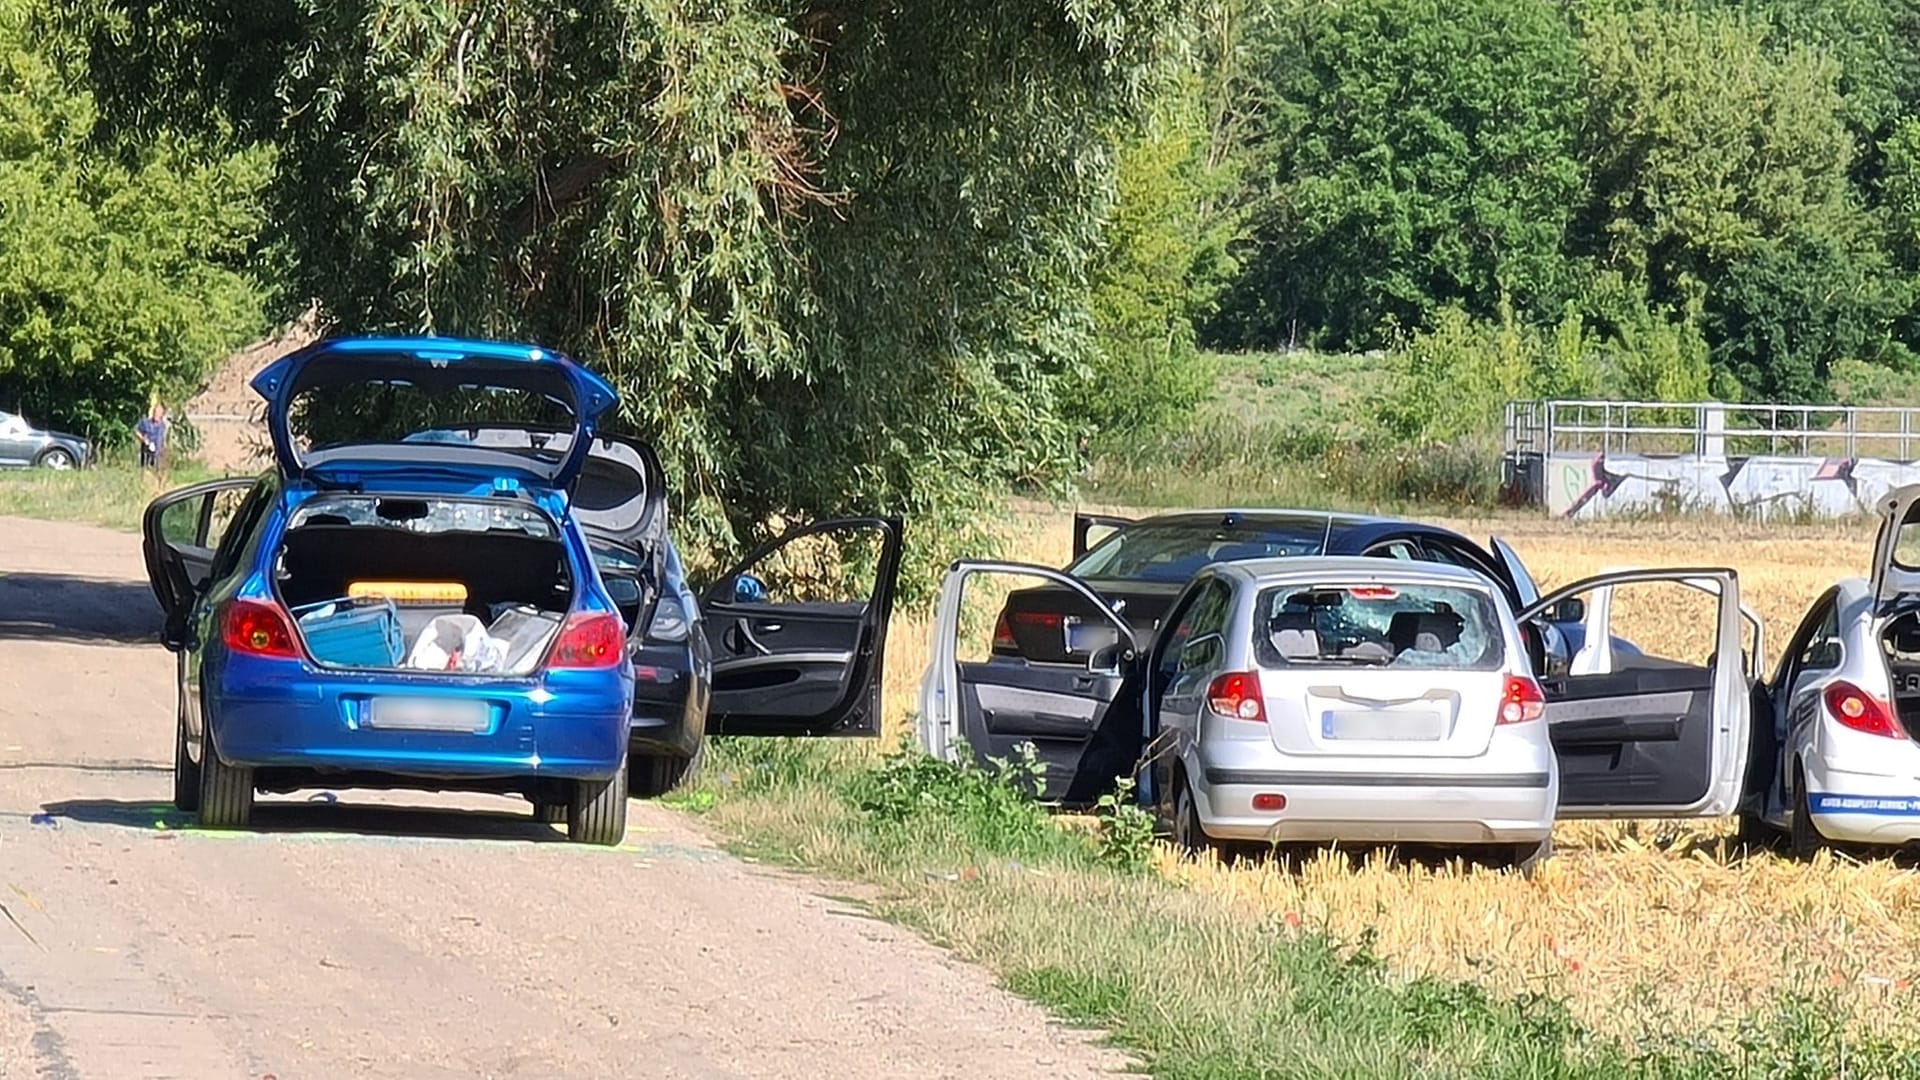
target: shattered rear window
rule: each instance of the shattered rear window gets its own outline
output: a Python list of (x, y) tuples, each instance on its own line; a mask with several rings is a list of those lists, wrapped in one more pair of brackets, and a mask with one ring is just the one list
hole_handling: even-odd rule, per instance
[(554, 538), (558, 532), (548, 516), (532, 507), (512, 503), (341, 495), (317, 497), (302, 504), (293, 514), (289, 528), (323, 525), (390, 528), (422, 533), (475, 532), (510, 532), (538, 539)]
[(1503, 630), (1489, 594), (1463, 586), (1356, 584), (1275, 587), (1262, 591), (1255, 605), (1254, 645), (1257, 663), (1266, 668), (1357, 666), (1493, 671), (1504, 662)]

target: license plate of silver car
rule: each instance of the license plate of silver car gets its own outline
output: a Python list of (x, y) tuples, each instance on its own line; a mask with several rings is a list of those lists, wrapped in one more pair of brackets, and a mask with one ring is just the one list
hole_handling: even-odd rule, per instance
[(377, 697), (370, 700), (363, 726), (385, 730), (412, 730), (469, 733), (483, 732), (489, 727), (489, 707), (486, 701), (456, 698)]
[(1445, 717), (1433, 710), (1376, 709), (1327, 711), (1322, 716), (1322, 736), (1329, 739), (1367, 741), (1436, 741), (1445, 737)]

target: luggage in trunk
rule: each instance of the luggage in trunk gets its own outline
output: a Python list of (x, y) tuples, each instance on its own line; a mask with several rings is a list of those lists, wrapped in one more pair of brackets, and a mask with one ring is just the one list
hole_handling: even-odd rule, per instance
[(384, 598), (349, 598), (306, 605), (292, 611), (311, 656), (322, 665), (344, 667), (389, 668), (398, 666), (404, 653), (404, 640), (395, 604)]

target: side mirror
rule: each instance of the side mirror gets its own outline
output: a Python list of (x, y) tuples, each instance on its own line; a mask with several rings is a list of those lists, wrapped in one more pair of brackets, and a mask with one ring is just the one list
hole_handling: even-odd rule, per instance
[(764, 581), (752, 574), (744, 573), (735, 578), (733, 599), (735, 603), (764, 603), (767, 599), (767, 591)]
[(1547, 614), (1549, 619), (1554, 622), (1578, 622), (1584, 620), (1586, 613), (1586, 603), (1583, 599), (1576, 597), (1570, 597), (1556, 604)]

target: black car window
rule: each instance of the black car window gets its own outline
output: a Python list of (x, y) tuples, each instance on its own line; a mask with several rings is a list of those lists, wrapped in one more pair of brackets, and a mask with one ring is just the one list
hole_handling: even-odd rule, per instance
[(1411, 540), (1402, 538), (1381, 542), (1368, 549), (1364, 554), (1370, 557), (1378, 557), (1409, 561), (1420, 561), (1417, 548)]
[(1795, 666), (1787, 688), (1803, 674), (1810, 671), (1823, 671), (1838, 667), (1842, 660), (1840, 630), (1837, 616), (1838, 606), (1829, 597), (1820, 606), (1824, 613), (1817, 609), (1808, 622), (1818, 621), (1793, 660)]
[(1127, 528), (1101, 542), (1067, 567), (1067, 572), (1083, 579), (1183, 583), (1210, 563), (1247, 559), (1322, 555), (1328, 527), (1324, 521), (1253, 522), (1225, 525), (1215, 521), (1187, 521), (1183, 522), (1149, 522)]

